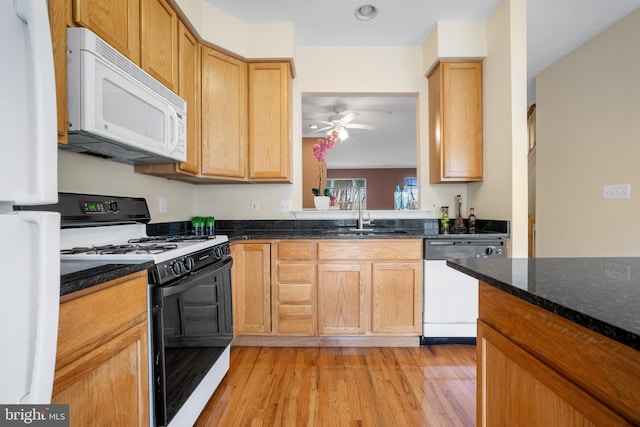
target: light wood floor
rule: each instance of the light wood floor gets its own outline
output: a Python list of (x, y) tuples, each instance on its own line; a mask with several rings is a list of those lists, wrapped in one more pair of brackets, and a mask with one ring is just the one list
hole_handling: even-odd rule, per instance
[(409, 348), (306, 348), (232, 347), (230, 370), (196, 423), (196, 427), (231, 426), (331, 426), (475, 426), (476, 376), (476, 360), (475, 345), (437, 345)]

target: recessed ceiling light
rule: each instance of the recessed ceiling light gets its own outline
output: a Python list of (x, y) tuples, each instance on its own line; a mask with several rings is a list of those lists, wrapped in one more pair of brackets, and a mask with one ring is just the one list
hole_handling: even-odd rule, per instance
[(371, 20), (377, 15), (378, 11), (377, 7), (371, 4), (366, 4), (356, 8), (355, 13), (356, 18), (362, 21), (366, 21)]

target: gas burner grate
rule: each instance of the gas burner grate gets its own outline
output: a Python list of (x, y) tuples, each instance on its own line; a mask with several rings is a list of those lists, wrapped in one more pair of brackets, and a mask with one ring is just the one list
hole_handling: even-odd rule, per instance
[(128, 240), (128, 243), (134, 244), (139, 243), (154, 243), (177, 242), (197, 242), (204, 241), (215, 238), (215, 236), (207, 236), (185, 235), (160, 235), (158, 236), (154, 236), (142, 237)]
[(162, 244), (151, 244), (147, 245), (137, 244), (111, 245), (84, 247), (77, 247), (70, 249), (62, 250), (61, 255), (87, 254), (106, 255), (119, 254), (154, 254), (178, 248), (178, 244), (166, 243)]

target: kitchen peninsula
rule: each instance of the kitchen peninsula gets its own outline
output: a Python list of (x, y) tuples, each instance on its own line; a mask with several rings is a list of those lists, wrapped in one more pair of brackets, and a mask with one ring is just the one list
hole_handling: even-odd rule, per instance
[(594, 425), (601, 426), (640, 425), (640, 316), (637, 309), (640, 304), (640, 258), (550, 258), (546, 259), (471, 259), (447, 261), (447, 265), (480, 280), (477, 377), (478, 391), (478, 425)]

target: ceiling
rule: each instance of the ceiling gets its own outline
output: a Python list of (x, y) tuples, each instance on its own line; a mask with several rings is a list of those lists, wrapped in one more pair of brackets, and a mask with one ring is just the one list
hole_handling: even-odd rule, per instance
[[(421, 46), (433, 29), (437, 21), (453, 21), (486, 20), (502, 0), (375, 0), (205, 0), (215, 7), (247, 23), (265, 23), (288, 22), (293, 24), (296, 46)], [(535, 102), (535, 76), (554, 62), (640, 6), (640, 0), (527, 0), (527, 26), (528, 94), (529, 104)], [(406, 98), (389, 97), (385, 99), (333, 97), (304, 97), (302, 105), (303, 123), (303, 136), (315, 136), (309, 133), (309, 117), (326, 121), (334, 113), (330, 107), (338, 106), (363, 113), (352, 122), (377, 124), (377, 131), (355, 131), (353, 141), (361, 132), (368, 132), (369, 138), (375, 134), (386, 140), (387, 127), (385, 123), (398, 123), (402, 111), (407, 112)], [(378, 15), (372, 21), (359, 21), (354, 17), (355, 8), (368, 3), (378, 7)], [(396, 137), (403, 129), (414, 133), (398, 139), (415, 138), (415, 126), (394, 126)], [(385, 117), (395, 120), (383, 120), (384, 115), (375, 115), (380, 111), (393, 112)], [(412, 113), (415, 121), (415, 107)]]

